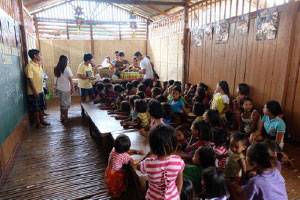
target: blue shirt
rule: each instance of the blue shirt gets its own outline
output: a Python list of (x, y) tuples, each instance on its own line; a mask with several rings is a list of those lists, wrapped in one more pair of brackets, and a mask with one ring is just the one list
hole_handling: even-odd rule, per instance
[(273, 119), (270, 120), (269, 116), (268, 115), (264, 115), (262, 119), (263, 124), (264, 122), (264, 127), (267, 133), (268, 134), (276, 137), (278, 132), (285, 132), (286, 130), (286, 125), (284, 121), (280, 118), (278, 116)]
[(185, 104), (184, 103), (181, 99), (176, 101), (175, 102), (172, 98), (169, 102), (170, 106), (171, 104), (172, 112), (176, 113), (180, 113), (181, 109)]

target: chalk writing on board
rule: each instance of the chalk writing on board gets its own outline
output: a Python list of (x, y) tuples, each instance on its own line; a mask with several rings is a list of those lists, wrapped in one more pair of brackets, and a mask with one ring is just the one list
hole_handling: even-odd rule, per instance
[(2, 56), (2, 63), (5, 64), (12, 64), (12, 61), (11, 56), (3, 55)]

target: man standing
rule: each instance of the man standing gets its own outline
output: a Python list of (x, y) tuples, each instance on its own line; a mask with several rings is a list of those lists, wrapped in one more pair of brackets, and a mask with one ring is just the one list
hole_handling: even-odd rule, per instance
[(125, 55), (124, 52), (119, 52), (119, 59), (120, 60), (116, 61), (115, 66), (115, 71), (116, 69), (115, 74), (116, 76), (120, 77), (120, 72), (121, 74), (124, 70), (129, 68), (129, 62), (126, 60), (124, 58)]
[(32, 49), (30, 50), (29, 50), (28, 54), (31, 60), (29, 64), (26, 66), (25, 71), (28, 82), (27, 87), (28, 100), (29, 112), (33, 112), (34, 114), (34, 118), (36, 123), (36, 127), (39, 128), (50, 125), (50, 124), (44, 121), (43, 115), (43, 111), (47, 108), (45, 96), (43, 89), (43, 71), (41, 65), (40, 66), (41, 56), (40, 51), (36, 49)]
[(140, 62), (140, 68), (142, 69), (138, 71), (143, 74), (144, 74), (144, 79), (152, 79), (153, 73), (152, 65), (151, 64), (150, 60), (146, 57), (143, 58), (142, 54), (140, 53), (142, 52), (137, 51), (134, 55)]
[(94, 91), (92, 87), (92, 81), (95, 79), (92, 73), (92, 66), (91, 64), (93, 57), (91, 54), (85, 54), (84, 57), (84, 62), (79, 65), (77, 72), (78, 82), (78, 86), (80, 91), (81, 99), (82, 102), (85, 102), (87, 96), (91, 97), (90, 98), (90, 100), (93, 100), (94, 98)]

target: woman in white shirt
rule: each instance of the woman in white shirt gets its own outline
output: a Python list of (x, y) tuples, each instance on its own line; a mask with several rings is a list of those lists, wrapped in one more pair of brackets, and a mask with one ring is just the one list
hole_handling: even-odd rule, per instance
[(56, 79), (55, 81), (55, 85), (56, 93), (60, 98), (60, 118), (61, 122), (68, 120), (68, 109), (70, 108), (71, 102), (71, 93), (73, 93), (74, 89), (72, 77), (73, 77), (72, 71), (68, 65), (68, 60), (67, 56), (63, 55), (61, 55), (59, 59), (59, 61), (57, 65), (54, 69), (54, 74)]

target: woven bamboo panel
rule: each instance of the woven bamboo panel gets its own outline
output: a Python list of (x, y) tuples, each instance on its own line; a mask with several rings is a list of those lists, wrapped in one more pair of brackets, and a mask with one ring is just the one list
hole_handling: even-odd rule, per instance
[(52, 40), (40, 40), (40, 45), (41, 45), (40, 49), (42, 53), (42, 57), (43, 63), (48, 66), (51, 65), (53, 66), (54, 65), (53, 48), (52, 44)]
[(70, 58), (70, 41), (68, 40), (53, 40), (52, 42), (53, 50), (53, 54), (54, 64), (58, 63), (59, 58), (61, 55), (65, 55), (69, 57), (67, 58)]
[(70, 44), (70, 62), (72, 65), (75, 64), (79, 65), (79, 64), (83, 62), (83, 53), (84, 55), (83, 46), (83, 41), (77, 40), (72, 40)]

